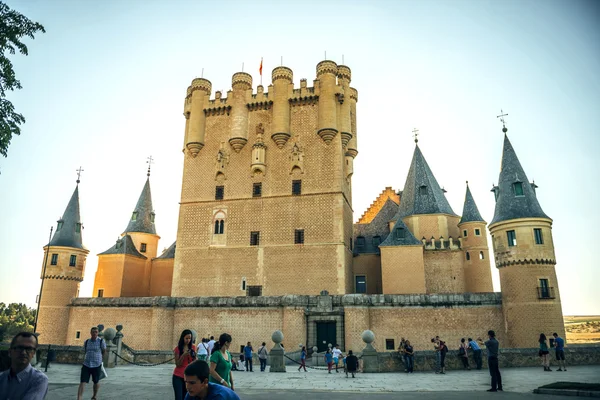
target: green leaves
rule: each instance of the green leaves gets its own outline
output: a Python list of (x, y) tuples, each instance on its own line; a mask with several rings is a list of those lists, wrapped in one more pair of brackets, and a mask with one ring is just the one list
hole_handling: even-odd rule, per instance
[(10, 340), (11, 337), (22, 331), (27, 331), (32, 332), (36, 311), (27, 307), (25, 304), (19, 303), (12, 303), (7, 306), (5, 303), (0, 303), (0, 341), (6, 340)]

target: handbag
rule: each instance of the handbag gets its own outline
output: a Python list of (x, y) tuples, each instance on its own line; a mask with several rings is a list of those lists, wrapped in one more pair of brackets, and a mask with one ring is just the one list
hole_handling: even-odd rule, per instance
[(100, 367), (99, 374), (99, 378), (97, 379), (101, 380), (107, 377), (107, 374), (103, 364), (103, 362)]

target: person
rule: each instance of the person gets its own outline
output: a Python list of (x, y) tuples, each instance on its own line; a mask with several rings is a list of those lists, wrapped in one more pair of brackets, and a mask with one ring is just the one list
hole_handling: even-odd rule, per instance
[(229, 348), (231, 344), (232, 338), (228, 333), (222, 333), (219, 338), (219, 340), (215, 345), (214, 350), (210, 358), (210, 373), (209, 382), (223, 385), (228, 387), (234, 391), (234, 385), (233, 376), (231, 372), (232, 364), (232, 357), (229, 351)]
[(346, 359), (346, 377), (348, 377), (348, 373), (351, 373), (353, 379), (354, 377), (355, 379), (355, 373), (357, 372), (358, 366), (358, 358), (353, 354), (352, 350), (349, 350)]
[(201, 360), (206, 361), (208, 357), (208, 339), (202, 337), (201, 341), (197, 347), (198, 359), (199, 360)]
[(482, 366), (482, 352), (480, 347), (477, 342), (472, 339), (473, 338), (468, 338), (468, 348), (471, 348), (473, 352), (473, 356), (476, 366), (477, 370), (481, 370)]
[(445, 374), (445, 360), (448, 350), (448, 348), (445, 342), (438, 337), (440, 336), (436, 336), (437, 339), (439, 344), (440, 350), (440, 372), (441, 374)]
[(541, 333), (538, 340), (539, 344), (539, 356), (541, 357), (542, 361), (543, 370), (548, 372), (553, 371), (550, 369), (549, 362), (549, 350), (547, 342), (547, 339), (544, 333)]
[(340, 356), (342, 356), (342, 351), (338, 349), (339, 345), (336, 344), (333, 348), (332, 350), (333, 362), (335, 365), (335, 370), (337, 374), (338, 372), (338, 365)]
[(181, 334), (177, 345), (173, 351), (176, 366), (173, 371), (172, 378), (172, 384), (175, 396), (175, 400), (183, 400), (186, 394), (186, 388), (184, 378), (184, 372), (186, 367), (194, 361), (196, 356), (195, 353), (196, 349), (192, 342), (192, 331), (188, 329), (184, 329)]
[(406, 340), (404, 344), (404, 355), (405, 359), (406, 371), (408, 373), (413, 373), (414, 365), (414, 350), (412, 346), (411, 345), (409, 340)]
[(441, 370), (441, 355), (439, 343), (439, 340), (435, 338), (432, 338), (431, 341), (432, 344), (434, 349), (436, 359), (435, 366), (435, 374), (439, 374)]
[(485, 342), (485, 344), (487, 351), (488, 361), (488, 365), (491, 377), (491, 389), (488, 390), (488, 392), (492, 392), (503, 391), (501, 375), (499, 369), (498, 359), (499, 347), (499, 343), (495, 337), (495, 333), (493, 330), (489, 330), (488, 333), (489, 340)]
[(555, 339), (555, 347), (556, 359), (558, 363), (559, 367), (556, 371), (567, 371), (564, 350), (564, 339), (563, 339), (557, 335), (556, 331), (553, 335)]
[(48, 377), (31, 366), (31, 361), (36, 352), (38, 343), (37, 338), (34, 334), (27, 332), (21, 332), (12, 338), (8, 352), (10, 360), (10, 369), (0, 373), (0, 398), (5, 399), (41, 400), (45, 398), (48, 391)]
[(301, 363), (299, 369), (298, 367), (298, 371), (301, 371), (302, 368), (304, 368), (304, 371), (307, 372), (306, 367), (306, 359), (307, 353), (306, 348), (304, 345), (301, 350), (301, 354), (300, 359)]
[(461, 360), (463, 365), (463, 369), (471, 370), (469, 369), (471, 369), (469, 365), (468, 354), (468, 346), (470, 346), (466, 342), (465, 338), (461, 338), (461, 342), (459, 348), (459, 352), (458, 354)]
[(215, 343), (214, 336), (210, 336), (210, 340), (207, 342), (208, 348), (208, 357), (210, 357), (211, 356), (214, 349)]
[(246, 370), (247, 371), (253, 372), (252, 365), (253, 349), (251, 345), (251, 342), (247, 342), (247, 344), (244, 348), (244, 354)]
[(267, 361), (268, 355), (268, 351), (266, 347), (266, 343), (262, 341), (262, 344), (260, 348), (259, 348), (257, 352), (260, 364), (260, 371), (263, 372), (266, 370)]
[(106, 344), (102, 338), (98, 338), (99, 331), (97, 327), (92, 327), (90, 331), (91, 337), (84, 342), (84, 347), (85, 355), (80, 376), (80, 382), (78, 390), (78, 400), (82, 399), (85, 386), (88, 383), (91, 375), (93, 385), (93, 393), (92, 400), (96, 399), (99, 389), (99, 377), (104, 355), (106, 351)]
[(404, 350), (406, 341), (404, 337), (402, 337), (398, 348), (398, 352), (405, 366), (405, 372), (408, 372), (408, 369), (406, 363), (406, 355)]
[(184, 372), (184, 379), (188, 393), (186, 395), (185, 400), (240, 400), (239, 396), (232, 390), (225, 386), (209, 382), (210, 370), (208, 363), (202, 360), (198, 360), (187, 366)]
[(328, 373), (331, 374), (332, 367), (333, 363), (333, 357), (332, 352), (330, 348), (328, 348), (326, 353), (325, 356), (325, 360), (328, 366)]

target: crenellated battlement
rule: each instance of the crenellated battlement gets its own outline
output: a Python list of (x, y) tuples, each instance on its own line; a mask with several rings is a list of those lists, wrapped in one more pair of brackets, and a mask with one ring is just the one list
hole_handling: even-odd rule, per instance
[[(316, 69), (317, 78), (318, 78), (325, 74), (331, 74), (335, 76), (337, 76), (338, 72), (338, 64), (333, 61), (329, 60), (325, 60), (318, 63)], [(348, 70), (349, 72), (349, 68), (346, 67)]]
[(275, 82), (279, 80), (286, 80), (290, 83), (293, 83), (293, 72), (290, 68), (282, 66), (281, 66), (274, 68), (272, 72), (272, 82)]
[(232, 88), (235, 90), (247, 90), (252, 89), (253, 80), (251, 75), (247, 73), (243, 72), (239, 72), (232, 75)]
[(421, 240), (426, 251), (437, 250), (443, 250), (460, 251), (462, 246), (460, 238), (458, 240), (454, 240), (454, 238), (450, 237), (446, 241), (442, 236), (438, 239), (431, 237), (428, 241), (424, 236)]
[(342, 65), (338, 65), (337, 68), (337, 76), (339, 79), (343, 79), (348, 81), (349, 84), (351, 80), (351, 70), (348, 66)]

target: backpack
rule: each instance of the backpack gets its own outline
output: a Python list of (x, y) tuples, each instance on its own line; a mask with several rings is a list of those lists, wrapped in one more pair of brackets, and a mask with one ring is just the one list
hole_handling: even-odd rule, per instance
[(445, 342), (440, 340), (440, 351), (444, 353), (447, 353), (448, 351), (448, 349), (445, 343)]
[[(87, 351), (87, 344), (89, 340), (90, 339), (86, 339), (84, 343), (84, 351), (88, 352)], [(100, 351), (102, 351), (102, 348), (103, 338), (100, 338)]]

